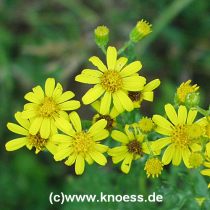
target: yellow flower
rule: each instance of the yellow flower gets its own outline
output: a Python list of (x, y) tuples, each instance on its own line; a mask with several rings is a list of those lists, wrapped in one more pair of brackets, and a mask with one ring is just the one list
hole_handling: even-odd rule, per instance
[(146, 21), (142, 19), (143, 20), (138, 21), (134, 29), (131, 31), (130, 36), (130, 40), (134, 42), (137, 42), (147, 35), (151, 33), (152, 32), (151, 27), (153, 26)]
[(148, 154), (151, 152), (155, 152), (154, 151), (150, 151), (149, 145), (152, 144), (148, 142), (144, 142), (144, 135), (141, 134), (136, 132), (134, 128), (134, 132), (129, 129), (129, 125), (125, 125), (125, 132), (123, 132), (116, 130), (112, 131), (111, 136), (113, 139), (121, 143), (121, 146), (116, 147), (108, 150), (108, 154), (113, 157), (112, 158), (113, 163), (116, 164), (122, 161), (121, 168), (122, 171), (127, 174), (130, 170), (131, 164), (133, 160), (136, 160), (142, 157), (145, 153)]
[(100, 47), (105, 47), (107, 44), (109, 40), (109, 29), (105, 26), (98, 26), (95, 30), (95, 32), (94, 30), (96, 44)]
[(204, 117), (199, 120), (198, 123), (201, 127), (202, 133), (204, 129), (204, 134), (203, 135), (208, 138), (210, 138), (210, 116), (206, 117)]
[(36, 150), (35, 152), (36, 154), (41, 151), (46, 149), (53, 154), (56, 152), (57, 148), (55, 142), (53, 142), (51, 138), (42, 138), (39, 133), (33, 135), (29, 133), (30, 124), (31, 124), (29, 120), (25, 119), (22, 118), (22, 116), (21, 112), (17, 112), (15, 115), (15, 118), (19, 125), (14, 123), (8, 123), (7, 126), (9, 130), (17, 134), (22, 135), (22, 137), (11, 140), (8, 142), (7, 142), (5, 146), (7, 151), (13, 151), (21, 148), (24, 146), (31, 150), (34, 146)]
[(144, 170), (145, 170), (147, 174), (147, 178), (148, 177), (152, 176), (153, 179), (156, 175), (157, 178), (161, 173), (163, 169), (163, 165), (161, 161), (157, 158), (155, 157), (153, 157), (151, 158), (146, 161)]
[(128, 95), (129, 97), (132, 101), (134, 105), (134, 108), (140, 108), (142, 101), (144, 100), (152, 102), (154, 97), (154, 93), (153, 90), (157, 88), (160, 84), (160, 80), (158, 79), (154, 79), (156, 80), (153, 80), (144, 86), (144, 87), (141, 91), (137, 91), (133, 92), (129, 91)]
[(79, 116), (76, 112), (72, 112), (69, 116), (71, 121), (68, 123), (58, 125), (59, 129), (65, 134), (56, 134), (51, 138), (55, 141), (62, 142), (57, 151), (58, 151), (54, 156), (55, 160), (58, 161), (68, 158), (65, 162), (66, 165), (70, 166), (75, 163), (75, 171), (77, 175), (81, 175), (84, 171), (85, 167), (85, 160), (88, 164), (92, 164), (94, 161), (103, 166), (107, 163), (106, 157), (102, 153), (106, 152), (108, 148), (107, 146), (100, 144), (99, 140), (100, 141), (108, 137), (109, 133), (105, 128), (107, 123), (105, 119), (101, 119), (91, 126), (89, 130), (82, 130), (81, 120)]
[(205, 161), (203, 165), (206, 167), (207, 167), (207, 168), (200, 171), (201, 174), (205, 176), (209, 176), (210, 178), (210, 161), (208, 158), (207, 161)]
[(183, 82), (177, 89), (177, 92), (176, 93), (178, 101), (182, 104), (185, 103), (185, 102), (187, 95), (191, 93), (195, 93), (199, 88), (200, 87), (196, 85), (198, 84), (193, 85), (189, 84), (193, 81), (189, 80), (187, 82)]
[(181, 105), (178, 110), (178, 115), (174, 108), (171, 104), (165, 105), (165, 110), (166, 114), (170, 121), (159, 115), (154, 115), (153, 118), (154, 123), (157, 125), (156, 132), (157, 132), (166, 136), (158, 140), (153, 143), (153, 147), (161, 149), (168, 146), (163, 155), (162, 160), (163, 164), (166, 165), (172, 161), (172, 165), (180, 165), (182, 158), (185, 165), (190, 168), (189, 162), (189, 158), (193, 150), (194, 152), (202, 150), (200, 146), (195, 139), (190, 138), (191, 133), (189, 133), (188, 125), (192, 125), (195, 118), (197, 114), (197, 111), (191, 109), (188, 113), (186, 107)]
[(198, 152), (193, 152), (189, 157), (189, 164), (192, 168), (196, 168), (202, 165), (204, 161), (202, 154)]
[(93, 123), (94, 123), (101, 119), (105, 119), (107, 122), (107, 124), (106, 129), (110, 130), (116, 126), (116, 118), (119, 114), (115, 108), (113, 107), (110, 112), (110, 113), (105, 114), (107, 115), (100, 114), (100, 101), (96, 101), (91, 104), (91, 105), (98, 113), (99, 114), (95, 114), (93, 118)]
[(130, 65), (125, 66), (128, 59), (124, 57), (117, 58), (117, 51), (115, 47), (108, 47), (107, 52), (107, 66), (103, 64), (103, 63), (98, 57), (94, 56), (89, 59), (89, 61), (100, 70), (87, 69), (83, 70), (81, 74), (76, 76), (75, 80), (79, 82), (90, 84), (94, 84), (94, 87), (89, 90), (82, 98), (83, 104), (90, 104), (95, 101), (101, 97), (100, 114), (107, 114), (109, 111), (112, 101), (114, 106), (119, 113), (123, 112), (125, 110), (130, 111), (134, 109), (133, 104), (128, 95), (127, 91), (138, 91), (142, 90), (145, 83), (147, 79), (136, 74), (142, 67), (140, 61), (136, 61), (129, 64)]
[(31, 120), (31, 124), (29, 130), (29, 134), (36, 135), (39, 131), (42, 138), (47, 139), (51, 133), (55, 133), (57, 129), (56, 130), (55, 122), (64, 123), (67, 121), (65, 120), (67, 113), (64, 111), (74, 110), (80, 107), (80, 102), (75, 100), (69, 100), (74, 97), (74, 93), (70, 91), (63, 92), (61, 84), (59, 82), (55, 87), (55, 79), (51, 78), (48, 78), (45, 83), (45, 93), (40, 86), (33, 87), (33, 92), (30, 92), (25, 95), (25, 99), (29, 101), (24, 107), (24, 111), (22, 113), (23, 118)]
[(138, 123), (137, 125), (141, 131), (143, 133), (147, 133), (152, 131), (154, 127), (154, 124), (151, 118), (143, 117)]

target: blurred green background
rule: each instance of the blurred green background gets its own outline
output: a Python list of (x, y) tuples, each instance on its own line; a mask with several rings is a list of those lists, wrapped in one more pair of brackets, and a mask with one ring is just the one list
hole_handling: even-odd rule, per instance
[[(153, 24), (153, 33), (135, 46), (137, 58), (143, 62), (143, 68), (141, 72), (149, 81), (155, 78), (160, 78), (162, 83), (156, 94), (154, 103), (145, 103), (142, 108), (142, 112), (150, 116), (154, 112), (163, 113), (163, 105), (167, 102), (172, 102), (176, 88), (181, 82), (189, 79), (201, 86), (202, 104), (206, 109), (210, 101), (210, 90), (209, 86), (210, 78), (210, 5), (208, 0), (177, 0), (173, 1), (165, 0), (114, 0), (94, 0), (90, 1), (82, 0), (30, 0), (1, 0), (0, 5), (0, 118), (0, 137), (1, 141), (0, 154), (0, 210), (17, 210), (70, 209), (75, 210), (79, 208), (86, 210), (108, 209), (112, 210), (143, 209), (200, 209), (194, 198), (206, 196), (206, 200), (201, 208), (206, 210), (210, 206), (209, 193), (206, 187), (206, 179), (200, 176), (197, 171), (190, 171), (190, 178), (185, 170), (181, 168), (168, 168), (158, 180), (148, 180), (143, 170), (143, 164), (139, 161), (133, 165), (129, 175), (124, 175), (119, 171), (118, 166), (112, 166), (110, 159), (108, 166), (102, 168), (96, 165), (86, 168), (85, 174), (80, 177), (75, 176), (73, 168), (69, 168), (62, 163), (53, 161), (53, 157), (47, 153), (36, 155), (31, 151), (24, 149), (9, 153), (5, 151), (4, 143), (16, 136), (7, 131), (6, 124), (9, 120), (14, 122), (13, 116), (16, 111), (21, 110), (25, 101), (23, 97), (34, 85), (39, 84), (43, 85), (46, 78), (55, 77), (68, 89), (76, 91), (78, 100), (89, 86), (79, 84), (74, 81), (74, 77), (84, 68), (90, 66), (87, 59), (93, 55), (104, 56), (94, 43), (93, 31), (96, 26), (103, 24), (110, 28), (110, 44), (120, 48), (127, 39), (130, 31), (139, 19), (144, 18)], [(164, 195), (164, 204), (150, 203), (68, 203), (64, 205), (50, 205), (48, 199), (50, 191), (57, 192), (63, 191), (68, 194), (98, 194), (102, 191), (108, 194), (142, 194), (147, 195), (152, 192)], [(92, 113), (87, 111), (87, 108), (81, 108), (79, 112), (85, 118), (92, 118)]]

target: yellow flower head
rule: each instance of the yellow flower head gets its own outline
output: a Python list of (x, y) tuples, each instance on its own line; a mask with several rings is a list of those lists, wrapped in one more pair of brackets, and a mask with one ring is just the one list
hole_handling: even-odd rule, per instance
[(26, 119), (30, 119), (32, 122), (29, 129), (29, 134), (35, 135), (39, 132), (41, 137), (45, 139), (49, 137), (50, 133), (55, 133), (57, 129), (56, 130), (55, 122), (57, 121), (65, 123), (66, 111), (74, 110), (80, 107), (80, 102), (75, 100), (69, 100), (74, 97), (74, 93), (70, 91), (67, 91), (63, 93), (63, 89), (60, 83), (55, 84), (55, 79), (51, 78), (48, 78), (45, 83), (45, 91), (39, 86), (34, 87), (32, 92), (30, 92), (25, 95), (25, 99), (29, 101), (24, 107), (24, 111), (22, 113), (22, 117)]
[[(200, 172), (202, 175), (210, 177), (210, 162), (208, 158), (207, 159), (204, 163), (205, 164), (203, 164), (206, 168), (200, 171)], [(210, 182), (208, 185), (208, 188), (210, 188)]]
[(100, 114), (100, 103), (101, 105), (100, 101), (96, 101), (91, 104), (91, 105), (98, 113), (99, 114), (95, 114), (93, 118), (93, 123), (94, 123), (101, 119), (105, 119), (107, 122), (107, 124), (106, 129), (110, 130), (115, 127), (116, 123), (116, 118), (119, 114), (115, 108), (113, 107), (110, 112), (110, 113), (105, 114), (107, 115)]
[(142, 19), (143, 20), (138, 21), (135, 27), (131, 32), (130, 35), (130, 40), (134, 41), (132, 42), (137, 42), (143, 38), (144, 37), (151, 33), (152, 31), (151, 29), (152, 25), (146, 21)]
[(122, 171), (127, 174), (130, 170), (131, 165), (132, 161), (138, 159), (144, 155), (145, 153), (148, 154), (151, 152), (149, 147), (150, 143), (146, 142), (144, 142), (144, 136), (141, 134), (136, 132), (129, 129), (129, 125), (125, 125), (125, 132), (123, 132), (116, 130), (112, 131), (111, 136), (113, 139), (121, 143), (121, 146), (116, 147), (108, 150), (108, 154), (113, 157), (112, 158), (113, 163), (116, 164), (122, 161), (121, 168)]
[(15, 118), (19, 124), (20, 125), (13, 123), (8, 123), (7, 126), (9, 130), (13, 132), (22, 136), (22, 137), (14, 139), (8, 142), (7, 142), (5, 146), (7, 151), (13, 151), (21, 148), (24, 146), (31, 150), (34, 146), (35, 147), (35, 151), (36, 155), (37, 153), (46, 149), (53, 154), (56, 152), (57, 148), (55, 142), (53, 142), (51, 138), (42, 138), (39, 133), (33, 135), (29, 133), (29, 130), (31, 123), (29, 120), (22, 118), (22, 116), (21, 112), (17, 112), (15, 115)]
[(101, 119), (91, 126), (89, 130), (83, 130), (82, 128), (81, 121), (79, 116), (76, 112), (72, 112), (69, 116), (70, 118), (70, 122), (63, 124), (56, 125), (65, 134), (56, 134), (52, 137), (53, 141), (62, 142), (57, 151), (58, 151), (54, 156), (55, 160), (58, 161), (68, 158), (65, 162), (66, 165), (70, 166), (75, 163), (75, 171), (77, 175), (81, 175), (84, 171), (85, 167), (85, 160), (88, 164), (92, 164), (94, 161), (99, 164), (103, 166), (107, 163), (106, 157), (102, 153), (107, 151), (108, 147), (98, 142), (108, 137), (109, 133), (105, 128), (107, 123), (105, 119)]
[(188, 113), (186, 107), (182, 105), (178, 108), (178, 114), (175, 110), (171, 104), (167, 104), (165, 107), (166, 114), (169, 120), (168, 120), (163, 117), (159, 115), (154, 115), (153, 118), (154, 123), (157, 125), (156, 132), (157, 132), (166, 136), (158, 140), (153, 143), (153, 147), (161, 149), (167, 146), (167, 148), (164, 152), (162, 159), (163, 164), (166, 165), (172, 161), (172, 165), (180, 165), (182, 158), (185, 165), (190, 168), (189, 162), (189, 158), (192, 152), (200, 151), (201, 147), (192, 137), (192, 132), (189, 136), (189, 125), (192, 125), (195, 118), (197, 114), (197, 111), (191, 109)]
[(197, 123), (200, 127), (200, 129), (201, 129), (199, 133), (203, 132), (202, 133), (202, 135), (208, 138), (210, 138), (210, 117), (208, 116), (206, 117), (204, 117), (197, 121), (199, 122)]
[(94, 87), (89, 90), (82, 98), (83, 104), (90, 104), (95, 101), (101, 97), (100, 114), (106, 115), (109, 111), (112, 102), (114, 106), (119, 113), (123, 112), (125, 110), (130, 111), (134, 108), (133, 104), (131, 100), (128, 96), (128, 91), (139, 91), (143, 89), (146, 79), (136, 74), (141, 68), (142, 66), (140, 61), (133, 62), (126, 66), (127, 61), (128, 59), (124, 57), (117, 58), (117, 51), (115, 47), (108, 47), (107, 52), (107, 66), (103, 64), (103, 63), (98, 57), (94, 56), (89, 59), (90, 62), (100, 70), (87, 69), (83, 70), (81, 74), (76, 76), (75, 80), (79, 82), (90, 84), (94, 84)]
[(191, 93), (195, 93), (199, 88), (200, 87), (196, 85), (198, 84), (193, 85), (189, 84), (191, 83), (191, 80), (186, 81), (188, 82), (183, 82), (177, 89), (176, 96), (177, 94), (177, 98), (180, 104), (181, 102), (181, 104), (185, 103), (185, 102), (187, 95)]
[(158, 158), (155, 157), (148, 159), (146, 162), (144, 170), (146, 171), (147, 177), (153, 176), (152, 177), (153, 179), (156, 175), (157, 178), (161, 173), (163, 169), (163, 165), (161, 161)]
[(95, 29), (94, 34), (95, 32), (95, 38), (96, 44), (100, 47), (105, 47), (107, 44), (109, 40), (109, 29), (105, 26), (99, 26)]
[(202, 165), (204, 161), (202, 154), (198, 152), (193, 152), (189, 157), (189, 163), (192, 168), (196, 168)]
[(142, 133), (147, 133), (152, 131), (154, 127), (154, 124), (151, 118), (144, 117), (138, 122), (138, 126)]
[(128, 95), (130, 99), (131, 99), (135, 108), (140, 108), (142, 101), (144, 100), (152, 102), (154, 97), (154, 93), (153, 90), (157, 88), (160, 84), (160, 80), (158, 79), (154, 79), (156, 80), (153, 80), (144, 86), (142, 90), (140, 91), (129, 91)]

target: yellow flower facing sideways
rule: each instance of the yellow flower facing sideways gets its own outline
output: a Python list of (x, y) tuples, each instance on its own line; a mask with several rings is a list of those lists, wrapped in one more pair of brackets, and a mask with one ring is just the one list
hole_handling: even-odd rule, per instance
[(75, 111), (69, 114), (70, 122), (68, 123), (58, 125), (59, 129), (65, 134), (56, 134), (52, 137), (53, 141), (62, 142), (57, 151), (58, 151), (54, 156), (55, 161), (60, 161), (64, 159), (69, 158), (65, 162), (66, 165), (70, 166), (75, 163), (75, 171), (77, 175), (81, 175), (84, 171), (85, 167), (85, 160), (88, 164), (92, 164), (94, 161), (99, 164), (103, 166), (107, 163), (107, 158), (102, 154), (108, 150), (108, 146), (103, 145), (98, 142), (108, 137), (109, 133), (105, 128), (107, 124), (106, 120), (102, 119), (97, 122), (91, 126), (89, 130), (83, 130), (82, 128), (81, 121), (79, 116)]
[(115, 107), (112, 108), (110, 112), (105, 115), (101, 114), (100, 113), (100, 103), (101, 105), (100, 101), (96, 100), (98, 101), (93, 102), (91, 105), (98, 113), (94, 115), (93, 119), (93, 123), (94, 123), (101, 119), (105, 119), (107, 122), (107, 124), (106, 129), (110, 130), (116, 126), (116, 118), (119, 114), (115, 108)]
[(140, 108), (142, 101), (144, 100), (152, 102), (154, 97), (154, 93), (153, 90), (157, 88), (160, 84), (160, 80), (158, 79), (154, 79), (156, 80), (153, 80), (144, 86), (142, 90), (140, 91), (129, 91), (128, 94), (129, 97), (132, 101), (135, 109), (136, 108)]
[(29, 129), (29, 133), (33, 135), (40, 133), (41, 137), (47, 139), (50, 135), (50, 133), (54, 133), (57, 129), (55, 125), (55, 121), (58, 124), (62, 124), (66, 122), (65, 118), (67, 114), (66, 111), (74, 110), (80, 108), (80, 102), (75, 100), (69, 100), (74, 97), (74, 93), (70, 91), (67, 91), (63, 93), (63, 89), (60, 83), (55, 84), (55, 79), (51, 78), (48, 78), (45, 83), (45, 91), (39, 86), (34, 87), (32, 92), (30, 92), (25, 95), (25, 99), (29, 101), (24, 107), (24, 111), (22, 113), (23, 118), (31, 120), (31, 124)]
[(53, 154), (55, 153), (57, 149), (57, 145), (52, 140), (49, 136), (49, 138), (42, 138), (39, 133), (33, 135), (29, 133), (29, 129), (31, 124), (29, 120), (25, 119), (22, 118), (22, 116), (21, 112), (17, 112), (15, 115), (15, 118), (19, 124), (20, 125), (13, 123), (8, 123), (7, 126), (9, 130), (13, 132), (22, 136), (22, 137), (17, 138), (10, 141), (6, 143), (6, 150), (9, 151), (13, 151), (21, 148), (24, 146), (31, 150), (34, 146), (36, 150), (35, 151), (36, 154), (41, 151), (46, 149)]
[(131, 111), (134, 107), (132, 102), (128, 95), (128, 91), (141, 91), (143, 88), (146, 81), (144, 77), (138, 75), (137, 72), (141, 69), (142, 65), (140, 61), (136, 61), (126, 65), (128, 59), (124, 57), (117, 58), (117, 51), (115, 47), (108, 46), (106, 57), (107, 61), (107, 66), (96, 56), (91, 57), (89, 60), (92, 64), (98, 68), (98, 70), (90, 69), (84, 69), (81, 74), (76, 76), (75, 80), (79, 82), (95, 85), (82, 97), (83, 104), (90, 104), (92, 103), (101, 97), (100, 114), (107, 114), (110, 109), (110, 105), (113, 103), (114, 106), (119, 113), (123, 112), (124, 110)]
[(122, 132), (117, 130), (113, 130), (111, 134), (111, 137), (115, 140), (121, 143), (121, 146), (116, 147), (108, 150), (108, 154), (113, 157), (112, 158), (113, 163), (116, 164), (122, 161), (121, 168), (122, 171), (127, 174), (130, 170), (131, 165), (133, 160), (136, 160), (140, 158), (145, 154), (150, 154), (150, 152), (154, 152), (155, 151), (150, 151), (150, 147), (151, 143), (149, 142), (144, 142), (144, 135), (143, 135), (135, 130), (135, 128), (132, 132), (129, 128), (129, 125), (126, 125), (124, 130), (126, 132)]
[[(194, 132), (195, 127), (193, 123), (197, 115), (197, 111), (192, 109), (188, 112), (186, 107), (182, 105), (178, 107), (178, 114), (175, 110), (171, 104), (166, 104), (165, 107), (165, 111), (167, 116), (169, 120), (159, 115), (154, 115), (153, 118), (154, 123), (157, 125), (156, 132), (166, 136), (160, 139), (155, 141), (152, 146), (158, 149), (162, 149), (167, 146), (166, 150), (164, 152), (162, 159), (163, 164), (166, 165), (172, 161), (172, 164), (178, 166), (181, 162), (182, 158), (186, 167), (190, 168), (189, 159), (192, 152), (198, 152), (202, 149), (199, 143), (199, 138), (198, 134)], [(197, 130), (197, 125), (196, 128)]]

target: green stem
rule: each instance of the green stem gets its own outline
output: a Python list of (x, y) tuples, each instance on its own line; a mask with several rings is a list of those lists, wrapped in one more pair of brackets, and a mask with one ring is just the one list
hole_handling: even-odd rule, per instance
[(154, 155), (154, 154), (149, 143), (147, 136), (145, 137), (145, 141), (148, 147), (150, 154), (151, 157), (155, 156)]
[(106, 56), (106, 48), (104, 46), (100, 46), (102, 47), (99, 47)]
[(119, 49), (118, 54), (119, 55), (120, 55), (131, 45), (132, 45), (133, 42), (130, 40), (129, 41), (125, 43), (123, 47)]

